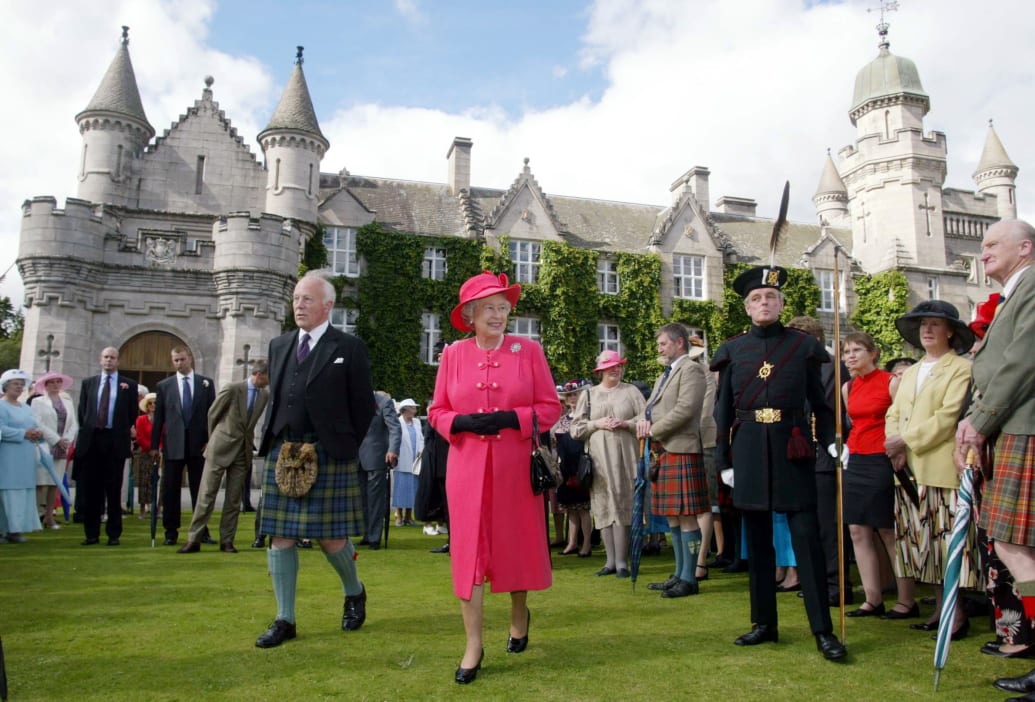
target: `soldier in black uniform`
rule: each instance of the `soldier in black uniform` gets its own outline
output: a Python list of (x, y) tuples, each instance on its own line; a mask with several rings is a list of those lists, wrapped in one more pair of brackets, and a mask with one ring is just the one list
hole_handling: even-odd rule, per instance
[(716, 470), (733, 469), (733, 501), (743, 514), (747, 537), (753, 630), (734, 641), (739, 646), (778, 641), (774, 551), (772, 543), (772, 511), (786, 512), (797, 559), (806, 610), (820, 652), (830, 661), (844, 657), (847, 651), (834, 634), (827, 604), (824, 560), (816, 511), (815, 454), (810, 416), (804, 411), (808, 400), (822, 446), (833, 446), (834, 430), (833, 414), (823, 390), (820, 367), (831, 359), (820, 343), (809, 334), (784, 327), (778, 319), (785, 305), (781, 290), (787, 279), (787, 271), (778, 267), (755, 267), (738, 276), (732, 287), (745, 299), (745, 308), (753, 323), (749, 331), (726, 341), (714, 356), (711, 369), (720, 373), (715, 409), (717, 427)]

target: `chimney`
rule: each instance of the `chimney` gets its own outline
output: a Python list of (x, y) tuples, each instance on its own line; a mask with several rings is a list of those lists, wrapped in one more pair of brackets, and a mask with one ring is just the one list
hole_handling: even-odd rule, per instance
[(703, 209), (705, 213), (709, 212), (711, 207), (709, 197), (709, 190), (708, 181), (710, 174), (708, 167), (698, 166), (694, 166), (688, 172), (689, 184), (696, 199)]
[(471, 151), (473, 143), (471, 139), (463, 137), (455, 137), (447, 154), (448, 168), (448, 183), (451, 193), (454, 197), (462, 190), (470, 190), (470, 171)]
[(726, 214), (742, 215), (752, 217), (756, 216), (757, 203), (754, 199), (729, 196), (723, 196), (718, 199), (716, 204), (719, 212)]

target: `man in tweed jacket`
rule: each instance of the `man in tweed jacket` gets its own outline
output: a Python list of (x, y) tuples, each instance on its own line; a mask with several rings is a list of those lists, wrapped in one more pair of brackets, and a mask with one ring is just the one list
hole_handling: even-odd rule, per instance
[[(335, 298), (334, 287), (320, 274), (312, 270), (299, 280), (293, 294), (294, 317), (299, 330), (275, 338), (269, 345), (270, 401), (259, 454), (267, 456), (260, 532), (271, 536), (268, 565), (277, 604), (277, 618), (255, 643), (260, 648), (274, 647), (296, 636), (294, 605), (298, 570), (297, 539), (318, 539), (326, 558), (341, 578), (345, 598), (342, 630), (358, 630), (365, 620), (366, 591), (357, 575), (355, 549), (348, 537), (363, 532), (363, 523), (357, 463), (358, 451), (375, 411), (373, 388), (367, 349), (362, 340), (328, 325)], [(279, 490), (274, 473), (277, 458), (285, 441), (313, 443), (318, 457), (316, 483), (302, 497), (289, 497)]]
[[(1035, 334), (1035, 274), (1030, 271), (1035, 254), (1035, 228), (1021, 220), (1004, 220), (989, 228), (983, 237), (981, 258), (986, 275), (1004, 286), (1000, 303), (972, 365), (974, 401), (957, 430), (957, 460), (960, 464), (968, 449), (973, 449), (979, 462), (988, 444), (994, 443), (992, 478), (986, 487), (980, 518), (980, 526), (985, 528), (996, 553), (1012, 574), (1028, 618), (1035, 616), (1035, 499), (1032, 492), (1035, 481), (1035, 359), (1031, 349)], [(1030, 693), (1022, 698), (1035, 700), (1035, 674), (1035, 669), (1022, 677), (996, 680), (996, 687), (1009, 692)]]

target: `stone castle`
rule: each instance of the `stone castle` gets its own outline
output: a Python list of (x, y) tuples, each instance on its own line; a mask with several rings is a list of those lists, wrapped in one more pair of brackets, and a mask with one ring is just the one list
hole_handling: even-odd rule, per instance
[[(658, 253), (663, 272), (658, 291), (666, 315), (676, 298), (720, 300), (725, 264), (766, 260), (772, 219), (757, 216), (755, 200), (727, 195), (711, 200), (708, 168), (694, 165), (670, 185), (668, 207), (546, 195), (526, 161), (508, 190), (480, 188), (470, 183), (473, 142), (458, 136), (447, 149), (447, 181), (438, 184), (320, 171), (329, 144), (318, 123), (302, 67), (302, 50), (267, 127), (256, 136), (264, 158), (254, 155), (214, 99), (210, 77), (196, 102), (159, 137), (147, 118), (135, 78), (124, 27), (121, 44), (90, 103), (75, 117), (83, 140), (78, 162), (78, 195), (60, 207), (53, 197), (35, 197), (24, 202), (18, 266), (25, 285), (26, 319), (21, 364), (35, 376), (49, 368), (80, 378), (96, 372), (98, 351), (109, 344), (120, 349), (122, 371), (151, 386), (171, 372), (168, 350), (178, 342), (192, 349), (197, 368), (222, 383), (244, 376), (251, 359), (264, 355), (269, 340), (281, 331), (305, 241), (322, 227), (332, 269), (339, 275), (358, 277), (364, 263), (356, 254), (356, 230), (371, 221), (407, 234), (466, 237), (494, 246), (506, 234), (518, 282), (534, 281), (542, 242), (557, 241), (599, 252), (598, 279), (602, 294), (620, 286), (610, 252)], [(904, 271), (911, 285), (911, 303), (935, 297), (953, 302), (965, 316), (991, 291), (979, 263), (980, 236), (996, 220), (1016, 216), (1015, 181), (1018, 172), (990, 124), (983, 154), (973, 174), (976, 192), (946, 188), (946, 137), (922, 128), (931, 104), (912, 61), (891, 54), (884, 24), (877, 57), (858, 72), (849, 118), (856, 129), (856, 141), (822, 163), (815, 197), (816, 223), (791, 223), (778, 263), (813, 270), (823, 296), (818, 315), (829, 322), (833, 313), (834, 251), (842, 251), (839, 265), (850, 272)], [(447, 319), (430, 311), (424, 315), (422, 353), (430, 364), (432, 347)], [(441, 249), (426, 249), (423, 275), (437, 278), (448, 264)], [(600, 347), (621, 347), (621, 329), (600, 319)], [(538, 336), (538, 319), (515, 317), (514, 333)], [(351, 330), (356, 311), (337, 308), (331, 322)], [(852, 307), (851, 277), (844, 286), (840, 310)]]

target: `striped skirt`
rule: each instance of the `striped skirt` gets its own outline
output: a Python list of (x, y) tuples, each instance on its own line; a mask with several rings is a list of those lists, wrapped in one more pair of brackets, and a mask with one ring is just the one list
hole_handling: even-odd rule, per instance
[(1035, 443), (1032, 436), (1001, 434), (996, 444), (992, 479), (986, 488), (980, 517), (980, 526), (986, 529), (989, 539), (1031, 547), (1035, 547)]
[[(943, 583), (945, 563), (949, 550), (950, 540), (958, 498), (958, 490), (927, 486), (923, 487), (919, 507), (914, 505), (901, 486), (895, 485), (896, 553), (894, 568), (897, 577), (913, 577), (919, 582), (938, 585)], [(967, 588), (980, 587), (982, 579), (978, 562), (975, 524), (971, 523), (967, 533), (960, 573), (960, 587)]]
[(356, 460), (341, 461), (330, 458), (321, 444), (315, 441), (318, 461), (317, 477), (314, 485), (304, 497), (293, 498), (281, 494), (275, 480), (275, 467), (283, 441), (276, 440), (266, 459), (263, 484), (260, 533), (267, 535), (292, 538), (339, 539), (361, 534), (364, 530), (362, 508)]
[(668, 517), (687, 516), (710, 512), (707, 481), (702, 454), (677, 454), (665, 452), (658, 457), (659, 466), (658, 479), (652, 484), (651, 499), (651, 507), (653, 514)]

